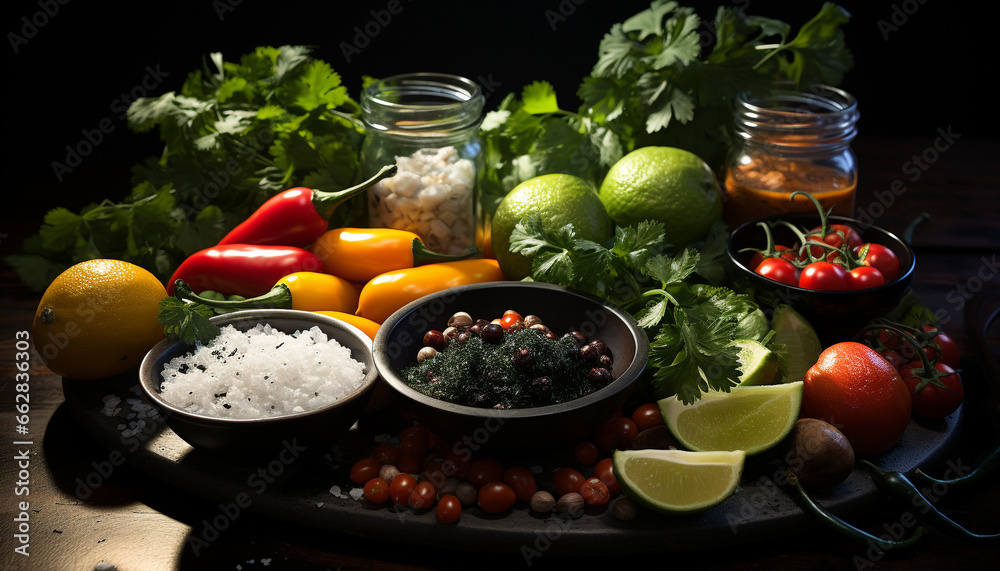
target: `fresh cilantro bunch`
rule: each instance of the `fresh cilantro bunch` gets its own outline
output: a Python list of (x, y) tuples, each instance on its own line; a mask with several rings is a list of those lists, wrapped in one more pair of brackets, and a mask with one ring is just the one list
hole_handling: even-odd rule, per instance
[(484, 121), (482, 132), (486, 147), (487, 182), (482, 186), (501, 192), (530, 177), (557, 171), (575, 174), (599, 187), (610, 164), (618, 157), (638, 147), (655, 145), (679, 147), (693, 152), (714, 167), (720, 168), (734, 140), (730, 130), (734, 101), (741, 92), (762, 93), (780, 80), (803, 86), (815, 83), (838, 85), (853, 63), (840, 27), (850, 19), (847, 11), (829, 2), (793, 35), (790, 25), (777, 19), (747, 15), (736, 6), (720, 6), (712, 21), (703, 21), (693, 8), (681, 6), (676, 1), (654, 0), (649, 8), (614, 26), (600, 41), (597, 60), (589, 76), (584, 77), (577, 93), (581, 103), (576, 112), (560, 110), (549, 85), (539, 81), (525, 88), (519, 101), (511, 94)]
[[(273, 194), (298, 185), (334, 191), (357, 183), (361, 173), (359, 154), (364, 132), (358, 103), (350, 98), (338, 74), (325, 62), (311, 57), (309, 48), (299, 46), (261, 47), (231, 63), (218, 53), (211, 54), (201, 69), (190, 73), (178, 92), (168, 92), (158, 97), (137, 99), (127, 111), (128, 126), (138, 134), (156, 129), (164, 145), (162, 154), (132, 168), (133, 188), (124, 199), (89, 205), (77, 213), (61, 207), (47, 213), (37, 235), (26, 241), (24, 254), (6, 258), (25, 284), (41, 291), (66, 267), (80, 261), (101, 257), (121, 259), (145, 267), (163, 280), (188, 255), (213, 244)], [(337, 209), (335, 223), (348, 221), (359, 215), (364, 204), (358, 199)]]
[[(762, 310), (748, 297), (718, 284), (717, 237), (726, 233), (723, 226), (715, 226), (711, 237), (698, 249), (689, 247), (673, 253), (665, 238), (662, 222), (646, 221), (632, 227), (617, 227), (614, 238), (607, 245), (577, 238), (571, 224), (555, 230), (546, 230), (536, 215), (518, 223), (511, 235), (511, 250), (532, 258), (532, 280), (557, 284), (606, 299), (628, 310), (651, 339), (650, 367), (655, 370), (651, 382), (658, 398), (677, 394), (684, 403), (694, 402), (706, 390), (728, 390), (740, 382), (738, 348), (731, 341), (738, 339), (752, 339), (767, 344), (771, 337), (769, 324)], [(775, 345), (772, 349), (782, 355), (780, 348)]]

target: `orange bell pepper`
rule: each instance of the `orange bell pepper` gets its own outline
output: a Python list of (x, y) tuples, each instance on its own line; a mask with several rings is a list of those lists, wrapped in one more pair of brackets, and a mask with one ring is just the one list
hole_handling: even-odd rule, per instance
[(360, 329), (373, 340), (380, 326), (380, 324), (366, 318), (349, 313), (334, 311), (316, 311), (316, 313), (328, 316), (345, 322), (355, 326)]
[(478, 249), (470, 246), (468, 251), (459, 255), (441, 254), (427, 250), (417, 234), (409, 231), (386, 228), (341, 228), (329, 230), (319, 237), (308, 249), (322, 261), (325, 272), (359, 283), (365, 283), (378, 275), (389, 271), (415, 267), (420, 265), (465, 259), (478, 254)]
[(416, 267), (391, 271), (379, 275), (370, 280), (361, 290), (356, 314), (381, 324), (394, 312), (409, 303), (426, 295), (457, 286), (497, 281), (502, 281), (506, 279), (495, 259), (478, 258), (476, 259), (434, 263)]

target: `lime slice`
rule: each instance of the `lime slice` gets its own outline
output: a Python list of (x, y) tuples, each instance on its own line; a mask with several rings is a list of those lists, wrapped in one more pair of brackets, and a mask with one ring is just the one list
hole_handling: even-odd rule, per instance
[(739, 348), (738, 357), (741, 373), (739, 386), (770, 384), (774, 381), (779, 369), (779, 359), (778, 355), (758, 341), (746, 339), (744, 340), (737, 340), (732, 343)]
[(804, 379), (806, 371), (816, 363), (823, 348), (817, 335), (811, 324), (790, 306), (782, 304), (775, 308), (772, 318), (772, 329), (776, 332), (771, 342), (786, 346), (785, 353), (787, 372), (784, 382), (798, 382)]
[(658, 401), (662, 416), (667, 426), (682, 445), (693, 451), (732, 451), (741, 450), (750, 455), (765, 451), (780, 442), (791, 430), (799, 415), (803, 390), (803, 381), (792, 383), (755, 386), (736, 386), (729, 393), (718, 391), (710, 391), (703, 393), (700, 399), (689, 405), (685, 405), (675, 396)]
[(670, 512), (688, 512), (702, 510), (718, 504), (733, 494), (740, 481), (746, 456), (743, 451), (723, 452), (696, 452), (681, 450), (648, 450), (618, 450), (613, 453), (613, 471), (622, 491), (636, 503), (657, 511)]

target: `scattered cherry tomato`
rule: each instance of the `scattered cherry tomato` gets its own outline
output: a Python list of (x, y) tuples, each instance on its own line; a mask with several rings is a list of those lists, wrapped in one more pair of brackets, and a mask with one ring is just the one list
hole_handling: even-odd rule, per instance
[(410, 498), (410, 506), (416, 509), (426, 509), (433, 506), (437, 498), (437, 488), (432, 482), (424, 480), (416, 484), (412, 491)]
[(419, 436), (411, 436), (411, 437), (400, 440), (399, 446), (400, 456), (410, 453), (422, 457), (426, 456), (428, 451), (428, 443), (426, 438)]
[(467, 475), (465, 479), (478, 490), (488, 483), (494, 481), (503, 482), (504, 467), (503, 463), (498, 459), (491, 457), (484, 457), (476, 460), (470, 465)]
[(799, 285), (799, 270), (790, 262), (782, 258), (768, 258), (755, 268), (755, 273), (764, 277), (789, 285), (795, 286)]
[(600, 452), (607, 453), (616, 449), (621, 450), (628, 449), (638, 433), (638, 429), (636, 424), (630, 417), (622, 415), (604, 422), (595, 429), (594, 436), (594, 441)]
[(397, 463), (397, 468), (402, 472), (412, 474), (418, 474), (422, 471), (423, 467), (424, 456), (412, 451), (408, 451), (401, 454), (400, 458)]
[(651, 428), (655, 428), (664, 424), (659, 407), (656, 402), (652, 402), (641, 405), (634, 410), (631, 417), (637, 428), (638, 432)]
[(360, 459), (353, 464), (350, 473), (350, 477), (351, 481), (358, 485), (363, 485), (373, 478), (378, 476), (382, 464), (378, 460), (369, 457)]
[(453, 449), (445, 452), (442, 457), (442, 471), (448, 477), (453, 477), (463, 479), (467, 476), (468, 471), (471, 464), (471, 459), (467, 454), (458, 452)]
[(406, 473), (400, 473), (394, 477), (389, 485), (389, 489), (390, 497), (393, 503), (400, 506), (409, 506), (414, 489), (417, 484), (416, 478), (410, 474)]
[(462, 505), (459, 499), (454, 494), (444, 494), (438, 501), (436, 508), (436, 518), (439, 523), (446, 524), (451, 524), (457, 522), (460, 518), (462, 510)]
[(479, 489), (477, 500), (479, 506), (484, 512), (491, 513), (499, 513), (511, 508), (515, 504), (517, 497), (513, 489), (508, 485), (499, 481), (494, 481), (486, 484)]
[(952, 367), (940, 361), (934, 364), (935, 370), (943, 374), (937, 378), (945, 387), (929, 382), (917, 390), (922, 380), (919, 376), (923, 369), (922, 361), (914, 361), (906, 365), (900, 372), (904, 382), (909, 390), (913, 404), (913, 413), (921, 417), (929, 419), (941, 419), (955, 412), (962, 403), (964, 398), (964, 388), (960, 376)]
[(581, 441), (574, 447), (574, 454), (577, 461), (581, 464), (587, 466), (594, 464), (598, 460), (599, 452), (597, 447), (593, 442), (587, 441)]
[(444, 472), (442, 462), (438, 460), (430, 460), (424, 465), (422, 473), (423, 479), (432, 483), (437, 486), (439, 486), (443, 484), (447, 477)]
[(538, 485), (534, 474), (526, 468), (518, 466), (514, 466), (507, 469), (503, 475), (503, 482), (513, 489), (518, 500), (528, 502), (533, 494), (538, 490)]
[(614, 474), (612, 457), (601, 459), (596, 465), (594, 471), (593, 476), (599, 478), (607, 487), (612, 496), (617, 495), (620, 491), (620, 486)]
[(855, 253), (860, 255), (862, 249), (867, 245), (868, 250), (861, 262), (862, 264), (879, 269), (887, 283), (894, 281), (900, 276), (900, 262), (898, 256), (889, 248), (880, 244), (868, 243), (855, 249)]
[(873, 288), (886, 284), (884, 277), (877, 268), (869, 266), (860, 266), (850, 270), (849, 274), (848, 285), (850, 290), (859, 290)]
[(818, 261), (807, 265), (802, 271), (799, 279), (798, 286), (807, 289), (823, 291), (842, 291), (848, 289), (848, 271), (839, 265), (824, 261)]
[(364, 495), (367, 500), (377, 504), (382, 504), (390, 501), (390, 495), (389, 484), (383, 479), (378, 476), (367, 481), (364, 485)]
[(553, 472), (553, 484), (558, 497), (573, 492), (578, 492), (580, 488), (587, 479), (576, 469), (569, 467), (563, 467)]
[(605, 483), (599, 478), (593, 477), (586, 480), (579, 490), (579, 492), (583, 497), (586, 504), (594, 506), (600, 506), (606, 504), (610, 498), (610, 494), (609, 489)]
[(378, 461), (383, 465), (396, 465), (400, 457), (400, 451), (398, 447), (391, 443), (387, 442), (383, 442), (377, 446), (370, 456)]

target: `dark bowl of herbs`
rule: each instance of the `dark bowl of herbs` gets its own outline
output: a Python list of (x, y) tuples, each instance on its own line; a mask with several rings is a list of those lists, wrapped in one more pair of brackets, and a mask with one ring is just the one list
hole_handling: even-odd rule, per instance
[(455, 287), (418, 299), (397, 311), (380, 326), (373, 345), (375, 366), (403, 410), (435, 435), (471, 451), (487, 450), (537, 449), (579, 441), (620, 408), (645, 369), (650, 348), (646, 334), (626, 311), (604, 300), (548, 283), (506, 281)]

